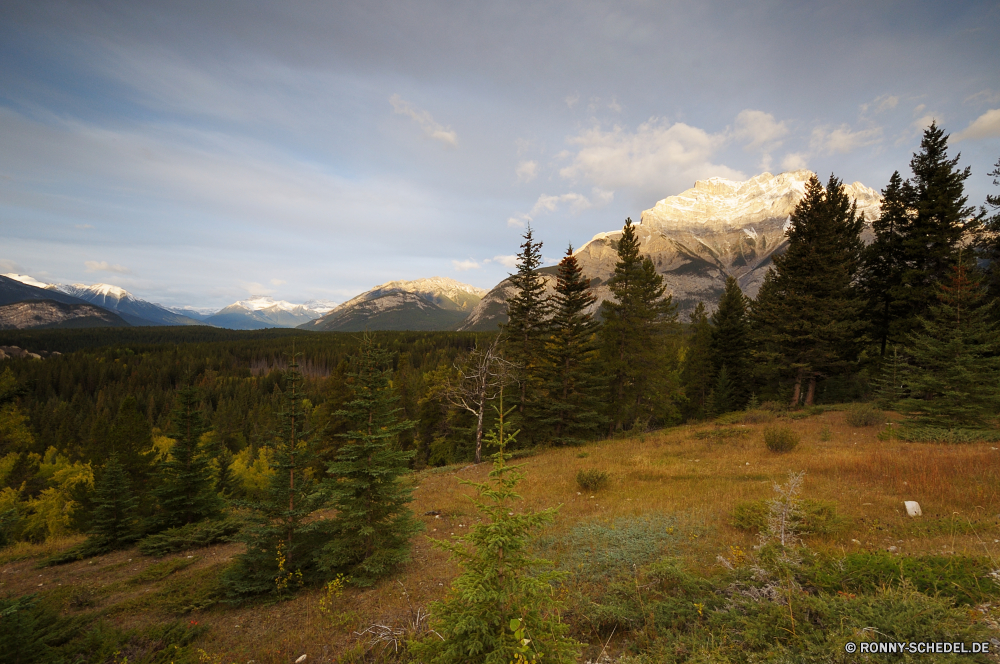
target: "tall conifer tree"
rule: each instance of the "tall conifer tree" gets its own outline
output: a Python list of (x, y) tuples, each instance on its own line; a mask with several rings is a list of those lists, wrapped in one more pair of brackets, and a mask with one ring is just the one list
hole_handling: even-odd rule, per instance
[[(750, 361), (751, 334), (748, 311), (748, 301), (735, 278), (728, 275), (716, 312), (712, 315), (711, 339), (710, 346), (714, 377), (718, 377), (722, 367), (726, 367), (727, 386), (726, 387), (727, 397), (725, 401), (727, 409), (739, 409), (746, 405), (751, 392), (752, 376)], [(716, 394), (720, 394), (720, 386), (716, 386)]]
[(665, 336), (669, 326), (676, 322), (676, 308), (666, 290), (662, 276), (657, 273), (650, 258), (641, 255), (634, 225), (629, 217), (626, 221), (617, 249), (618, 258), (613, 276), (608, 282), (613, 298), (603, 302), (600, 311), (603, 321), (599, 337), (601, 353), (608, 381), (608, 407), (611, 421), (610, 432), (641, 422), (648, 422), (659, 405), (656, 401), (667, 398), (661, 382), (663, 377), (676, 368), (670, 365), (675, 358), (668, 355)]
[(791, 225), (786, 233), (789, 242), (787, 252), (774, 257), (774, 268), (768, 272), (752, 309), (760, 361), (775, 361), (782, 373), (794, 381), (792, 404), (799, 404), (803, 386), (807, 386), (805, 403), (810, 406), (815, 398), (816, 379), (848, 373), (853, 369), (859, 355), (865, 324), (860, 318), (862, 304), (853, 284), (860, 262), (862, 247), (860, 236), (863, 222), (838, 179), (831, 175), (826, 189), (814, 175), (807, 184), (805, 194), (791, 215)]
[(860, 286), (868, 303), (867, 310), (873, 339), (879, 343), (880, 355), (884, 357), (889, 343), (899, 341), (901, 337), (900, 328), (910, 318), (906, 307), (907, 296), (902, 280), (907, 267), (903, 241), (911, 221), (909, 206), (912, 193), (908, 183), (903, 181), (898, 171), (891, 176), (888, 186), (882, 190), (883, 199), (879, 218), (871, 222), (875, 240), (863, 251), (863, 264), (859, 279)]
[(137, 539), (138, 534), (136, 516), (137, 501), (132, 491), (130, 480), (116, 453), (112, 452), (94, 485), (93, 509), (89, 538), (82, 548), (89, 553), (116, 549), (127, 545)]
[(709, 399), (713, 382), (713, 368), (711, 344), (712, 332), (703, 301), (699, 303), (690, 315), (693, 332), (688, 340), (681, 369), (681, 381), (686, 399), (685, 416), (689, 418), (701, 419), (708, 416), (711, 404)]
[(911, 337), (907, 350), (906, 385), (911, 395), (902, 405), (918, 423), (947, 428), (958, 426), (981, 426), (994, 417), (1000, 408), (1000, 334), (995, 323), (990, 320), (988, 307), (983, 306), (983, 289), (974, 272), (960, 263), (953, 267), (950, 279), (939, 287), (938, 303), (930, 308), (929, 316), (919, 319), (920, 327)]
[(508, 321), (504, 327), (504, 333), (507, 339), (508, 359), (520, 367), (519, 392), (516, 397), (516, 415), (514, 419), (524, 433), (523, 442), (530, 446), (538, 442), (536, 438), (543, 415), (541, 366), (551, 310), (551, 303), (546, 293), (544, 277), (537, 272), (542, 263), (541, 249), (543, 243), (534, 241), (530, 224), (524, 234), (520, 252), (517, 256), (517, 271), (508, 278), (517, 291), (507, 302)]
[[(985, 284), (987, 297), (992, 302), (1000, 301), (1000, 194), (988, 194), (982, 216), (986, 217), (984, 227), (984, 231), (980, 236), (978, 243), (981, 255), (988, 263), (985, 269)], [(992, 177), (994, 186), (1000, 186), (1000, 160), (998, 160), (993, 169), (988, 175)], [(1000, 305), (993, 310), (994, 315), (1000, 316)], [(987, 217), (988, 212), (992, 213)]]
[(322, 579), (317, 559), (320, 549), (330, 535), (330, 520), (307, 519), (314, 512), (326, 506), (326, 499), (309, 470), (315, 459), (314, 448), (315, 437), (308, 427), (308, 417), (303, 407), (302, 379), (294, 350), (287, 371), (278, 428), (273, 433), (272, 453), (269, 464), (271, 472), (264, 497), (257, 503), (243, 503), (251, 512), (251, 524), (241, 532), (240, 538), (248, 547), (222, 577), (230, 601), (237, 602), (249, 596), (265, 594), (286, 595), (299, 586)]
[(356, 585), (367, 586), (398, 569), (399, 565), (409, 559), (412, 536), (423, 528), (406, 505), (412, 501), (412, 490), (401, 482), (415, 451), (401, 451), (397, 444), (398, 435), (414, 425), (411, 421), (398, 419), (399, 408), (395, 407), (398, 397), (393, 394), (390, 378), (392, 370), (390, 353), (366, 335), (353, 363), (353, 371), (349, 373), (353, 398), (339, 414), (349, 423), (350, 430), (340, 436), (347, 441), (328, 468), (330, 479), (326, 485), (332, 506), (337, 510), (333, 539), (322, 549), (321, 564), (326, 571), (348, 574)]
[(156, 454), (152, 439), (152, 429), (147, 418), (140, 410), (136, 399), (131, 395), (124, 398), (120, 405), (112, 424), (103, 441), (99, 441), (99, 461), (106, 459), (113, 453), (117, 454), (119, 462), (129, 477), (130, 484), (135, 492), (138, 502), (136, 508), (141, 516), (149, 516), (153, 507), (150, 492), (151, 480), (153, 479)]
[(194, 387), (188, 386), (178, 391), (172, 415), (175, 442), (170, 452), (170, 458), (161, 465), (159, 485), (153, 491), (158, 503), (158, 510), (152, 521), (152, 530), (159, 530), (186, 525), (208, 518), (219, 516), (222, 509), (222, 501), (215, 489), (215, 476), (207, 455), (200, 443), (200, 439), (205, 430), (200, 408), (198, 393)]
[(909, 315), (901, 332), (907, 332), (917, 327), (917, 317), (925, 314), (936, 302), (939, 285), (949, 279), (951, 269), (957, 262), (963, 238), (970, 228), (967, 224), (973, 212), (964, 193), (964, 182), (970, 175), (970, 169), (958, 170), (959, 155), (949, 160), (947, 152), (948, 136), (933, 122), (925, 131), (920, 146), (920, 151), (914, 154), (910, 164), (913, 176), (909, 183), (907, 202), (910, 212), (902, 243), (905, 266), (901, 276), (902, 286), (897, 305)]
[(545, 415), (543, 422), (550, 444), (577, 444), (594, 435), (601, 421), (600, 408), (596, 342), (594, 335), (598, 324), (587, 310), (595, 302), (595, 298), (570, 246), (558, 267), (554, 312), (550, 325), (550, 335), (544, 349), (543, 375), (546, 398), (543, 404)]

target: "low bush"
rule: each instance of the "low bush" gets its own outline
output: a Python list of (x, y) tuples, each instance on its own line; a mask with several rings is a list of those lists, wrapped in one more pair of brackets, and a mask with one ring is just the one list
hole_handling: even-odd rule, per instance
[(879, 433), (879, 439), (883, 440), (894, 439), (906, 442), (948, 443), (957, 444), (984, 442), (1000, 442), (1000, 431), (980, 429), (948, 429), (922, 426), (904, 425), (900, 426), (888, 427)]
[(783, 453), (793, 450), (800, 443), (800, 438), (798, 434), (788, 427), (769, 427), (764, 430), (764, 439), (766, 447), (772, 452)]
[[(801, 517), (795, 520), (794, 524), (796, 531), (804, 535), (814, 534), (827, 535), (841, 531), (846, 524), (846, 520), (837, 513), (837, 503), (830, 501), (804, 499), (801, 503)], [(754, 532), (758, 532), (766, 526), (769, 512), (769, 501), (765, 500), (738, 502), (730, 515), (730, 525), (737, 528)]]
[(243, 521), (234, 518), (219, 520), (206, 520), (167, 530), (147, 537), (140, 541), (138, 547), (141, 554), (149, 556), (160, 556), (192, 548), (203, 547), (218, 543), (231, 541), (232, 537), (238, 533), (243, 525)]
[(774, 420), (776, 416), (775, 412), (761, 409), (752, 409), (744, 411), (738, 411), (727, 413), (716, 418), (715, 423), (719, 425), (748, 424), (756, 424), (770, 422)]
[(849, 426), (860, 428), (881, 425), (886, 422), (886, 416), (885, 412), (870, 404), (852, 404), (845, 412), (845, 420)]
[(726, 439), (747, 437), (751, 431), (745, 428), (729, 427), (718, 427), (720, 428), (707, 429), (694, 432), (693, 438), (703, 440), (707, 439), (720, 441)]
[(605, 471), (597, 469), (579, 470), (576, 477), (577, 484), (580, 488), (589, 491), (596, 491), (606, 486), (609, 480), (609, 474)]

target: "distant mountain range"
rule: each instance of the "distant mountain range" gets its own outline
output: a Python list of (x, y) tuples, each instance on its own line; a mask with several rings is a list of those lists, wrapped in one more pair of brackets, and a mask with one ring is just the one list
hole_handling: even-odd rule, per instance
[(392, 281), (378, 286), (338, 306), (319, 319), (300, 325), (302, 329), (329, 331), (401, 330), (417, 330), (426, 331), (455, 329), (475, 307), (487, 291), (449, 278), (433, 277), (411, 281)]
[(277, 301), (268, 296), (253, 295), (249, 299), (235, 302), (214, 314), (203, 319), (203, 324), (213, 325), (219, 327), (244, 330), (280, 327), (286, 328), (299, 326), (319, 318), (334, 308), (336, 303), (326, 301), (316, 300), (297, 305), (284, 301)]
[[(741, 182), (720, 178), (698, 181), (693, 188), (660, 201), (651, 209), (642, 212), (636, 233), (643, 254), (651, 258), (677, 305), (681, 320), (703, 301), (710, 312), (714, 309), (729, 274), (736, 277), (744, 293), (751, 298), (756, 296), (774, 254), (783, 252), (787, 246), (785, 234), (793, 210), (804, 194), (806, 184), (813, 173), (806, 169), (776, 175), (765, 173)], [(621, 229), (597, 235), (574, 253), (597, 298), (593, 311), (612, 295), (607, 284), (617, 261), (617, 245), (622, 233)], [(498, 325), (506, 321), (506, 300), (514, 291), (508, 279), (500, 283), (487, 294), (458, 329), (463, 330), (496, 330)], [(870, 222), (880, 214), (881, 196), (877, 191), (856, 182), (846, 186), (846, 192), (855, 202), (867, 221), (862, 239), (871, 240)], [(556, 278), (554, 268), (543, 268), (548, 290), (553, 293)]]

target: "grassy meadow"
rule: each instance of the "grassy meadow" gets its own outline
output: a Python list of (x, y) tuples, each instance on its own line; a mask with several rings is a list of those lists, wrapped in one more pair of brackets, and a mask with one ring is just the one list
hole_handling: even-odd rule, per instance
[[(519, 487), (526, 510), (559, 506), (557, 521), (535, 542), (539, 553), (572, 575), (558, 591), (566, 601), (565, 619), (572, 624), (575, 637), (586, 643), (583, 661), (630, 661), (658, 638), (644, 615), (597, 618), (586, 606), (608, 602), (612, 577), (634, 581), (637, 599), (658, 577), (645, 571), (657, 559), (668, 558), (694, 578), (712, 579), (728, 572), (719, 557), (738, 567), (752, 557), (758, 535), (742, 515), (774, 495), (773, 484), (785, 482), (790, 472), (806, 472), (801, 497), (825, 510), (804, 540), (809, 552), (835, 558), (875, 551), (899, 560), (919, 556), (947, 567), (950, 560), (976, 560), (985, 571), (1000, 569), (1000, 451), (994, 443), (920, 444), (897, 441), (885, 424), (849, 426), (844, 409), (816, 409), (776, 417), (735, 414), (717, 422), (685, 426), (571, 448), (546, 450), (517, 459), (527, 477)], [(134, 548), (57, 567), (40, 566), (48, 555), (77, 543), (80, 538), (35, 545), (19, 544), (0, 551), (0, 597), (36, 594), (63, 617), (100, 616), (109, 625), (134, 635), (106, 661), (144, 661), (165, 627), (190, 634), (176, 661), (286, 663), (308, 654), (307, 662), (393, 661), (407, 635), (426, 628), (421, 618), (431, 601), (443, 597), (458, 568), (428, 540), (460, 535), (478, 518), (462, 480), (483, 481), (490, 467), (486, 464), (435, 468), (412, 475), (416, 486), (414, 509), (427, 528), (415, 541), (413, 561), (372, 589), (305, 589), (290, 601), (233, 608), (222, 603), (216, 585), (219, 573), (241, 545), (217, 545), (158, 558), (144, 557)], [(924, 592), (971, 598), (955, 615), (981, 634), (996, 632), (998, 588), (981, 575), (958, 580), (942, 575), (939, 587)], [(774, 453), (764, 445), (764, 429), (779, 425), (791, 429), (801, 440), (791, 452)], [(603, 471), (604, 486), (586, 491), (577, 481), (579, 471)], [(909, 518), (902, 501), (918, 500), (924, 516)], [(847, 586), (836, 595), (855, 598)], [(702, 618), (702, 603), (689, 602)], [(390, 635), (373, 642), (375, 631)]]

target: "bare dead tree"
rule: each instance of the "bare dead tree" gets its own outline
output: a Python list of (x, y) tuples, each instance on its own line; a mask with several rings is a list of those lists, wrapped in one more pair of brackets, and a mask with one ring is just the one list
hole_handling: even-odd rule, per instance
[(482, 348), (477, 344), (463, 363), (456, 362), (454, 366), (458, 376), (445, 387), (443, 396), (452, 406), (465, 409), (477, 417), (475, 464), (481, 463), (481, 453), (484, 415), (487, 403), (496, 398), (504, 387), (516, 381), (517, 364), (504, 359), (502, 352), (502, 335), (497, 335), (489, 345)]

